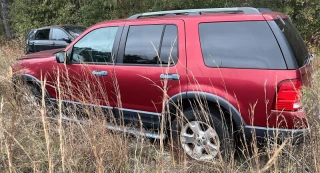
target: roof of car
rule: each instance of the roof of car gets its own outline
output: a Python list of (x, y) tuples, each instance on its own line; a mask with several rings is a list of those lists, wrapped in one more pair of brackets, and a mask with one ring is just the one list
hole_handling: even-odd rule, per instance
[(154, 12), (150, 12), (138, 14), (133, 15), (126, 19), (114, 20), (109, 20), (97, 23), (92, 27), (99, 25), (114, 23), (125, 22), (134, 22), (162, 20), (183, 20), (205, 18), (212, 17), (213, 20), (217, 19), (225, 19), (234, 20), (232, 19), (241, 20), (258, 20), (256, 19), (265, 20), (272, 20), (276, 18), (280, 15), (282, 17), (288, 17), (283, 14), (278, 12), (274, 12), (267, 8), (263, 8), (241, 7), (235, 7), (233, 8), (223, 8), (201, 9), (175, 10), (167, 11)]

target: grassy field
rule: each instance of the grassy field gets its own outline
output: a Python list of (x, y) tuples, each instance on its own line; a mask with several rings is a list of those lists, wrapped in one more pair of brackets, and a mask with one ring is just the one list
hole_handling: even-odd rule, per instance
[[(312, 81), (313, 89), (306, 89), (302, 98), (311, 125), (310, 130), (310, 138), (307, 142), (297, 145), (293, 145), (290, 138), (286, 139), (284, 143), (280, 145), (269, 143), (264, 146), (258, 146), (256, 142), (248, 143), (243, 147), (237, 149), (236, 153), (231, 155), (229, 160), (219, 159), (204, 163), (191, 160), (183, 154), (179, 154), (173, 149), (170, 141), (155, 141), (139, 136), (135, 136), (106, 129), (100, 111), (87, 110), (88, 119), (87, 124), (63, 122), (58, 118), (63, 114), (59, 111), (53, 113), (57, 113), (56, 120), (52, 119), (47, 115), (52, 113), (42, 105), (37, 105), (21, 100), (14, 100), (13, 85), (7, 75), (8, 66), (23, 54), (22, 46), (13, 42), (0, 45), (0, 168), (1, 172), (117, 172), (291, 172), (320, 172), (320, 121), (317, 116), (320, 96), (320, 74), (315, 60), (315, 68)], [(76, 114), (75, 110), (71, 110), (71, 114)], [(23, 94), (29, 94), (27, 90)]]

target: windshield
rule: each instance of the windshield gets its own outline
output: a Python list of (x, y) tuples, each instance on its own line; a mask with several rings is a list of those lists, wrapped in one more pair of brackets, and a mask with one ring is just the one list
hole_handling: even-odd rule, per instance
[(66, 26), (63, 28), (75, 38), (79, 36), (80, 34), (86, 30), (86, 28), (81, 26)]
[(292, 52), (294, 55), (298, 65), (300, 67), (304, 66), (307, 61), (309, 56), (306, 44), (304, 42), (298, 31), (289, 19), (284, 19), (286, 20), (277, 20), (275, 21), (278, 26), (281, 30), (291, 48)]

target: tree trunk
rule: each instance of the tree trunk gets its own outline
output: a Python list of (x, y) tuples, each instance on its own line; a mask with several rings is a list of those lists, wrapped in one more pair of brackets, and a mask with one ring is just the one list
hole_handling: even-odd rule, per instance
[[(0, 18), (0, 37), (4, 35), (5, 34), (3, 34), (5, 30), (4, 29), (1, 15)], [(0, 9), (0, 15), (1, 13), (1, 7)]]
[(11, 30), (9, 22), (8, 7), (7, 1), (5, 0), (1, 0), (1, 8), (3, 23), (6, 35), (6, 37), (10, 39), (12, 36)]

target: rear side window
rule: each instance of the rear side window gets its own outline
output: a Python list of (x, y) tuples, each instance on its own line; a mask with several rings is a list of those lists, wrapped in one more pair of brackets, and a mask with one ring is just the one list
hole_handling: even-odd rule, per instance
[(176, 25), (166, 25), (165, 28), (165, 30), (162, 42), (160, 57), (161, 62), (159, 63), (162, 64), (174, 64), (176, 61), (177, 63), (178, 56), (178, 52), (177, 41), (178, 43), (177, 37), (178, 31)]
[(174, 64), (177, 60), (178, 54), (177, 39), (177, 35), (178, 31), (176, 25), (142, 25), (140, 26), (130, 26), (129, 30), (126, 44), (125, 49), (125, 54), (123, 59), (123, 63), (128, 64), (138, 64), (155, 65), (159, 65)]
[(125, 49), (125, 55), (123, 61), (123, 63), (135, 64), (157, 64), (158, 60), (158, 56), (157, 55), (159, 51), (160, 44), (162, 33), (164, 26), (165, 25), (147, 25), (143, 26), (130, 26)]
[(203, 57), (206, 65), (210, 67), (233, 68), (244, 68), (267, 69), (285, 69), (287, 68), (281, 51), (277, 42), (267, 22), (263, 21), (248, 21), (244, 22), (233, 22), (211, 23), (202, 23), (199, 25), (200, 39)]
[(291, 48), (292, 52), (294, 55), (296, 60), (299, 67), (301, 67), (305, 64), (306, 60), (308, 57), (308, 51), (306, 46), (303, 40), (298, 31), (290, 21), (291, 20), (286, 19), (281, 21), (279, 20), (277, 20), (275, 21), (278, 26), (282, 32), (286, 39), (288, 43)]
[(35, 40), (49, 40), (50, 30), (51, 29), (41, 29), (43, 30), (38, 30), (36, 34), (35, 35)]

